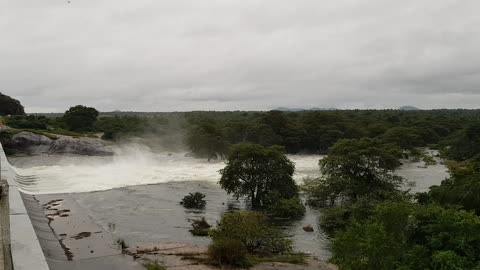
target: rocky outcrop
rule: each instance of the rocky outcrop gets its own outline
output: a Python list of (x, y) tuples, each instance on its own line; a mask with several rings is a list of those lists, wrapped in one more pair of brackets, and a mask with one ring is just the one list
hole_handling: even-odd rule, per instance
[(104, 143), (101, 139), (95, 138), (76, 138), (64, 136), (52, 141), (48, 153), (51, 154), (67, 154), (90, 155), (101, 156), (110, 155), (114, 154), (111, 151), (107, 150)]
[(14, 135), (10, 136), (10, 138), (2, 138), (2, 143), (5, 149), (10, 153), (23, 153), (38, 152), (42, 153), (43, 152), (47, 152), (53, 140), (45, 136), (29, 132), (21, 132)]
[(57, 135), (53, 138), (50, 138), (44, 135), (23, 131), (11, 136), (10, 138), (2, 138), (2, 143), (9, 153), (20, 153), (33, 155), (50, 154), (64, 154), (87, 155), (102, 156), (114, 154), (110, 151), (109, 151), (102, 140), (97, 138), (85, 138), (83, 137), (77, 138), (66, 136)]

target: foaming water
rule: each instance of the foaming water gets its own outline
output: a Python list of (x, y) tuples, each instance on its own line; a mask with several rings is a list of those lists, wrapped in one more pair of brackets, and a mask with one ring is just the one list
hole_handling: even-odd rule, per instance
[[(168, 152), (154, 153), (147, 147), (141, 145), (133, 144), (115, 148), (115, 155), (110, 157), (74, 156), (49, 156), (15, 157), (9, 159), (14, 166), (14, 171), (19, 175), (31, 175), (35, 178), (28, 177), (29, 183), (22, 188), (25, 193), (35, 194), (76, 193), (108, 190), (122, 187), (184, 181), (203, 181), (217, 183), (220, 177), (219, 170), (225, 166), (224, 161), (210, 161), (191, 157), (185, 152)], [(397, 173), (416, 185), (405, 187), (415, 192), (427, 191), (431, 185), (437, 185), (448, 176), (445, 166), (439, 163), (432, 166), (424, 167), (422, 162), (418, 163), (411, 163), (407, 162), (398, 169)], [(318, 161), (323, 157), (319, 155), (290, 155), (289, 157), (296, 165), (294, 179), (300, 184), (305, 177), (316, 177), (320, 175)]]
[[(197, 159), (190, 156), (186, 153), (176, 153), (172, 152), (154, 153), (146, 147), (139, 145), (128, 145), (115, 149), (115, 155), (111, 157), (54, 156), (20, 157), (10, 159), (15, 171), (21, 175), (35, 175), (37, 180), (24, 191), (33, 194), (73, 193), (99, 191), (128, 186), (153, 184), (177, 181), (200, 181), (217, 182), (219, 178), (219, 170), (225, 166), (224, 161), (208, 161), (204, 159)], [(306, 176), (318, 176), (318, 161), (322, 156), (308, 155), (295, 155), (290, 157), (296, 165), (296, 173), (294, 177), (298, 182)]]

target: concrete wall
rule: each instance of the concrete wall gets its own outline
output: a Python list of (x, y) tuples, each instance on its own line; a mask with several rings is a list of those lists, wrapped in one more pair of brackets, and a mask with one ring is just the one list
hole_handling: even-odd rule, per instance
[(19, 177), (12, 169), (6, 157), (1, 144), (0, 145), (0, 166), (1, 178), (8, 180), (9, 190), (8, 196), (10, 227), (10, 239), (13, 270), (49, 270), (49, 267), (32, 224), (31, 220), (25, 207), (21, 194), (21, 181), (19, 181)]
[(11, 270), (13, 269), (11, 253), (10, 242), (10, 231), (9, 198), (9, 188), (8, 184), (6, 180), (1, 180), (0, 183), (0, 269), (5, 270)]

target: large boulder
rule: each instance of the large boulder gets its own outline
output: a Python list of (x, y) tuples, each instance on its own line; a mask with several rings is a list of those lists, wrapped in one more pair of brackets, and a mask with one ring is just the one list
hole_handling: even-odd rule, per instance
[(112, 155), (113, 153), (107, 150), (103, 141), (97, 138), (75, 138), (63, 136), (51, 142), (50, 148), (48, 152), (50, 154), (67, 154), (88, 155), (101, 156)]
[(7, 139), (2, 137), (2, 143), (9, 153), (18, 153), (34, 155), (49, 154), (63, 154), (86, 155), (104, 156), (114, 154), (110, 151), (109, 151), (102, 140), (97, 138), (76, 138), (65, 136), (58, 136), (53, 139), (43, 135), (23, 131), (14, 135)]
[(24, 153), (33, 154), (47, 152), (53, 140), (43, 135), (42, 135), (24, 131), (11, 136), (9, 139), (2, 139), (2, 143), (5, 148), (9, 150), (8, 152)]

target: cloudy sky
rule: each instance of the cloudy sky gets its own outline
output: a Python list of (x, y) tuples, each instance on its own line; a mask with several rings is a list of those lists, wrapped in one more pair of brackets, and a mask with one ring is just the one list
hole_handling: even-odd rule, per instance
[(69, 0), (1, 0), (0, 5), (0, 91), (21, 100), (28, 112), (61, 112), (76, 104), (93, 106), (102, 111), (118, 110), (159, 111), (207, 110), (264, 110), (280, 107), (395, 108), (404, 105), (413, 105), (422, 108), (480, 108), (480, 0), (194, 0)]

